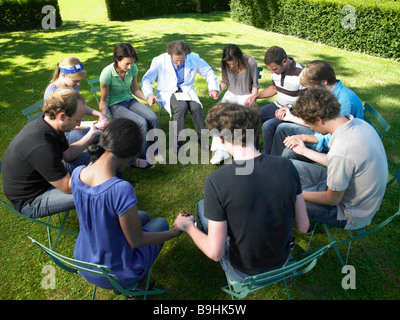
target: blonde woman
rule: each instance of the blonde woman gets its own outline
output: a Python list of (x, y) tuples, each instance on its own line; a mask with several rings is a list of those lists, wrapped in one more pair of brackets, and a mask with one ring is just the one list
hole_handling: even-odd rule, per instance
[[(55, 69), (51, 80), (44, 93), (44, 99), (47, 99), (48, 96), (59, 88), (64, 87), (70, 87), (79, 92), (79, 85), (86, 75), (86, 71), (80, 60), (75, 57), (71, 56), (62, 59), (57, 65)], [(72, 130), (71, 132), (66, 134), (68, 142), (71, 143), (78, 141), (89, 131), (89, 125), (85, 125), (82, 123), (80, 127), (76, 127), (76, 130)], [(109, 121), (106, 115), (96, 110), (94, 110), (86, 105), (86, 114), (93, 116), (98, 117), (97, 125), (99, 128), (103, 128), (108, 125)]]

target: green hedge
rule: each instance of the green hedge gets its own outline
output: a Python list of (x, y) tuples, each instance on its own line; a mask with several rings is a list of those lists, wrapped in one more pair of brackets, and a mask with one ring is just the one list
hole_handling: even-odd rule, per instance
[[(360, 52), (393, 59), (400, 60), (400, 4), (392, 1), (381, 1), (335, 0), (326, 1), (320, 0), (231, 0), (231, 15), (234, 20), (242, 22), (261, 28), (272, 31), (295, 36), (316, 42), (323, 43), (348, 50)], [(348, 4), (352, 6), (346, 10)], [(267, 13), (261, 11), (266, 9)]]
[(213, 10), (229, 10), (229, 0), (106, 0), (108, 16), (109, 20), (120, 20), (118, 21), (131, 20), (146, 17), (167, 15), (183, 13), (207, 13)]
[(56, 27), (60, 26), (62, 23), (60, 12), (57, 0), (0, 0), (0, 32), (7, 31), (13, 31), (31, 29), (42, 29), (42, 20), (46, 17), (47, 13), (42, 13), (42, 8), (47, 5), (53, 6), (56, 10)]

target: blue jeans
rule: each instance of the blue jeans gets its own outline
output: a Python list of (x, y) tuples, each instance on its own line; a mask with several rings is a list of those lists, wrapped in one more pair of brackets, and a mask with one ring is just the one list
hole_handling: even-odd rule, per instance
[(21, 212), (29, 217), (34, 218), (38, 218), (47, 216), (63, 212), (67, 210), (75, 209), (75, 205), (74, 203), (72, 194), (67, 194), (54, 187), (50, 187), (47, 191), (35, 198), (30, 204), (26, 204), (22, 207)]
[[(149, 216), (146, 212), (142, 211), (138, 211), (138, 212), (143, 228), (150, 232), (158, 232), (167, 231), (169, 230), (169, 226), (168, 222), (164, 218), (158, 217), (152, 220), (151, 221)], [(159, 253), (163, 245), (163, 243), (157, 245), (157, 252)]]
[(274, 102), (270, 104), (260, 107), (260, 117), (262, 122), (264, 122), (262, 126), (263, 142), (264, 154), (270, 154), (271, 152), (275, 131), (279, 124), (283, 122), (275, 117), (275, 111), (279, 109)]
[[(109, 112), (113, 118), (126, 118), (131, 120), (138, 124), (141, 132), (143, 141), (142, 146), (140, 153), (140, 158), (145, 158), (147, 149), (149, 147), (150, 143), (147, 141), (146, 136), (149, 130), (158, 128), (158, 119), (156, 114), (149, 108), (135, 99), (134, 98), (121, 102), (113, 105), (109, 107)], [(154, 142), (156, 139), (154, 136)]]
[[(220, 261), (223, 270), (238, 281), (243, 281), (248, 275), (241, 272), (233, 267), (230, 262), (229, 247), (230, 238), (227, 236), (225, 244), (225, 251), (224, 255)], [(208, 219), (204, 215), (204, 198), (198, 202), (197, 209), (197, 226), (206, 234), (208, 234)]]
[[(292, 162), (298, 171), (303, 191), (311, 191), (315, 192), (327, 190), (327, 168), (302, 161), (296, 160), (292, 160)], [(309, 219), (335, 227), (343, 228), (346, 226), (347, 220), (338, 220), (337, 217), (338, 210), (336, 206), (323, 205), (306, 202), (306, 206)]]

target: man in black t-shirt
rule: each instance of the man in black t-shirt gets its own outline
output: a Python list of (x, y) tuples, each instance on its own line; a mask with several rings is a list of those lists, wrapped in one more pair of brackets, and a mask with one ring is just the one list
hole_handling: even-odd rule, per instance
[(75, 161), (76, 165), (87, 163), (90, 155), (79, 160), (92, 138), (101, 132), (92, 124), (90, 130), (81, 140), (69, 145), (65, 137), (65, 132), (69, 132), (79, 125), (85, 113), (85, 100), (77, 91), (71, 88), (60, 88), (46, 99), (42, 108), (44, 115), (40, 118), (27, 124), (14, 138), (7, 149), (3, 161), (2, 175), (4, 192), (14, 208), (32, 218), (36, 218), (58, 213), (74, 208), (70, 182), (70, 174), (66, 169), (63, 162)]
[(246, 107), (229, 103), (222, 103), (209, 110), (206, 120), (209, 129), (217, 131), (225, 148), (235, 159), (232, 164), (227, 164), (210, 174), (205, 180), (204, 201), (199, 201), (196, 228), (193, 216), (183, 213), (179, 214), (173, 226), (188, 233), (199, 248), (210, 258), (221, 263), (224, 270), (239, 281), (249, 275), (257, 274), (281, 267), (288, 261), (293, 237), (290, 228), (295, 227), (302, 232), (307, 232), (309, 223), (299, 177), (295, 168), (289, 160), (281, 157), (260, 154), (254, 147), (254, 141), (251, 136), (258, 131), (260, 121), (258, 108), (254, 106)]

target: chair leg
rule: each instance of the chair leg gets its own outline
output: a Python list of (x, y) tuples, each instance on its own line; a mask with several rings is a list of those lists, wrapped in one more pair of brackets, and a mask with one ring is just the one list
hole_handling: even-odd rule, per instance
[(97, 287), (95, 284), (92, 295), (92, 300), (95, 300), (95, 296)]
[(286, 279), (283, 279), (285, 287), (285, 288), (287, 295), (289, 301), (290, 299), (290, 297), (287, 285)]
[[(332, 234), (331, 234), (327, 225), (323, 224), (325, 230), (327, 235), (328, 235), (330, 241), (333, 242), (334, 242), (338, 231), (338, 230), (336, 227), (335, 237), (332, 237)], [(342, 266), (342, 267), (346, 265), (345, 264), (336, 245), (334, 243), (333, 247), (338, 258)]]

